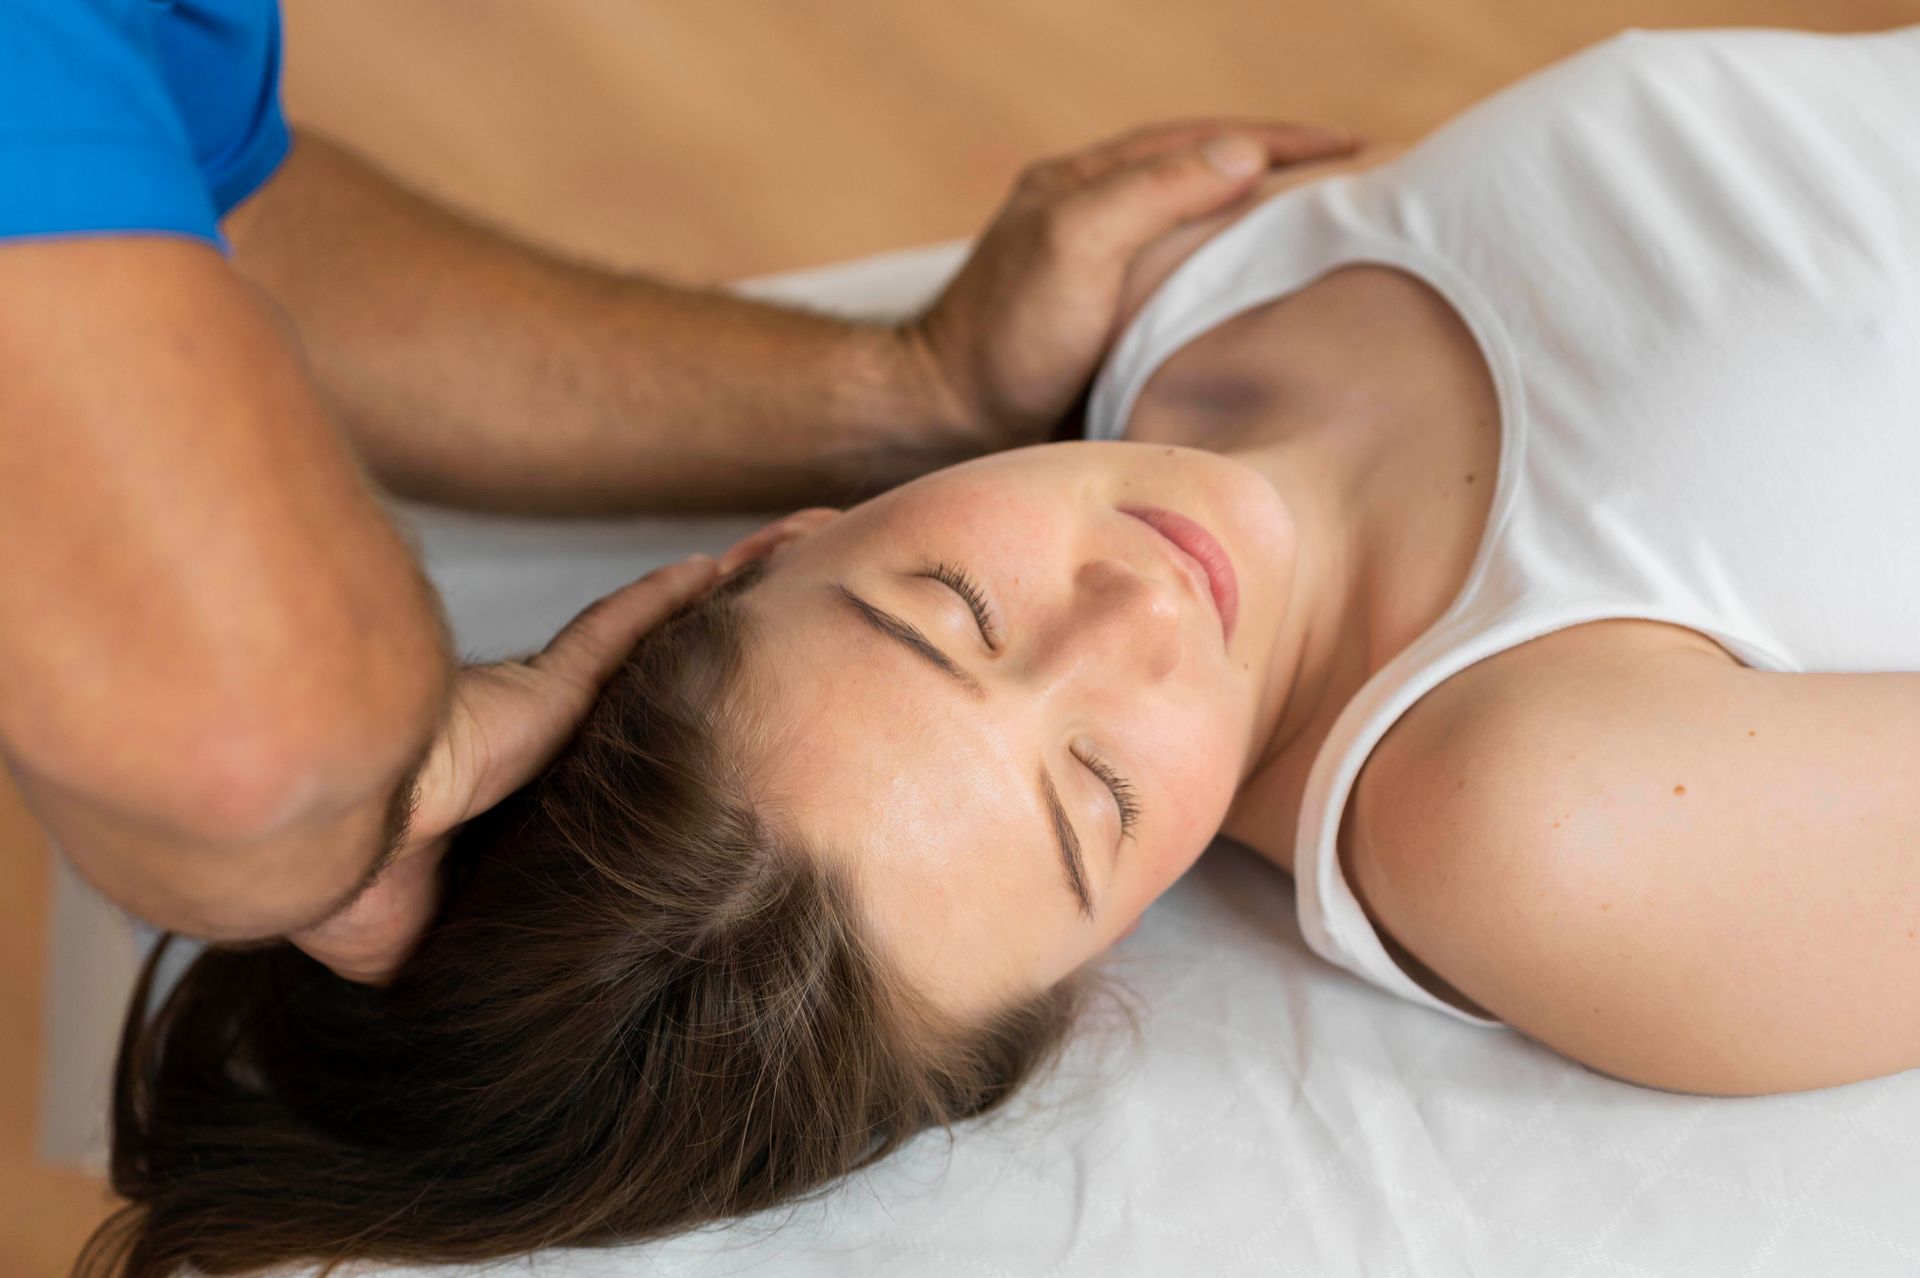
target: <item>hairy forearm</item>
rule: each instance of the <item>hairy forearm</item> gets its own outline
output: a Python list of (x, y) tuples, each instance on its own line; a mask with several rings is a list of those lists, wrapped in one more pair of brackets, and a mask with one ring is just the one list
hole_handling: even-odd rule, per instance
[(851, 323), (586, 267), (528, 248), (405, 191), (349, 153), (319, 138), (303, 136), (283, 171), (228, 224), (238, 266), (276, 299), (290, 318), (328, 400), (369, 468), (392, 491), (429, 501), (511, 512), (568, 514), (776, 507), (845, 499), (976, 452), (983, 445), (922, 348), (903, 329)]

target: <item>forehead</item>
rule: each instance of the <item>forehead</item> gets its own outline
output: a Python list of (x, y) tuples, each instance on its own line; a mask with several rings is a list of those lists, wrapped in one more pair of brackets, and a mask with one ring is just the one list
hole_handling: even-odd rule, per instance
[(795, 559), (815, 560), (816, 554), (883, 553), (893, 539), (931, 528), (949, 536), (963, 533), (975, 550), (1026, 548), (1036, 524), (1049, 526), (1069, 522), (1082, 515), (1085, 498), (1126, 463), (1141, 445), (1110, 443), (1072, 443), (1035, 446), (980, 457), (924, 475), (861, 503), (821, 535), (809, 537), (795, 547)]
[(780, 819), (808, 848), (849, 870), (880, 940), (916, 983), (967, 1001), (999, 990), (1032, 989), (1051, 956), (1045, 945), (1077, 917), (1037, 788), (1039, 762), (1032, 746), (998, 724), (994, 710), (856, 619), (851, 608), (821, 584), (768, 581), (755, 590), (749, 663), (752, 694), (767, 727), (763, 756), (754, 762)]

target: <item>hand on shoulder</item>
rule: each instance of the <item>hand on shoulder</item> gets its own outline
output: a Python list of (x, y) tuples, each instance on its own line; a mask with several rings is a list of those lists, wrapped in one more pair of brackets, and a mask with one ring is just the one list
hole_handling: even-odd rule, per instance
[(1199, 248), (1265, 201), (1285, 191), (1340, 174), (1362, 171), (1389, 162), (1408, 149), (1405, 143), (1365, 143), (1352, 152), (1305, 161), (1269, 171), (1248, 192), (1213, 213), (1169, 229), (1145, 245), (1129, 264), (1116, 312), (1116, 333), (1134, 317), (1157, 288)]
[(954, 417), (986, 428), (985, 446), (997, 448), (1037, 442), (1065, 415), (1085, 388), (1119, 326), (1118, 313), (1129, 270), (1147, 246), (1225, 208), (1236, 207), (1275, 171), (1353, 152), (1358, 141), (1340, 131), (1309, 126), (1214, 120), (1152, 127), (1029, 167), (961, 270), (930, 310), (907, 326), (906, 333), (949, 391)]

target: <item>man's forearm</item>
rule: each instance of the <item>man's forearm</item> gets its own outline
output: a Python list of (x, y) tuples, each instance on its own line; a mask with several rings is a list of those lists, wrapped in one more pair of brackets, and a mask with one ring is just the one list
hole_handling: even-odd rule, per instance
[(420, 499), (502, 511), (573, 514), (774, 507), (844, 499), (982, 450), (980, 435), (922, 347), (901, 329), (845, 322), (587, 268), (529, 249), (408, 193), (339, 147), (304, 135), (281, 173), (229, 222), (237, 266), (274, 296), (291, 319), (321, 385), (366, 463), (391, 490)]

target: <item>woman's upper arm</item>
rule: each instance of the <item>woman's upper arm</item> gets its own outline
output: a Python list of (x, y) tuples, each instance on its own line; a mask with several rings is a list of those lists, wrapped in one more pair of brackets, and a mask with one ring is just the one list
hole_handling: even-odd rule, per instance
[(1760, 672), (1715, 661), (1678, 659), (1618, 665), (1547, 685), (1452, 738), (1448, 755), (1425, 759), (1419, 798), (1383, 808), (1354, 864), (1370, 909), (1433, 970), (1515, 1028), (1615, 1078), (1689, 1093), (1750, 1094), (1829, 1086), (1920, 1066), (1920, 790), (1911, 783), (1920, 748), (1920, 673), (1803, 675)]

